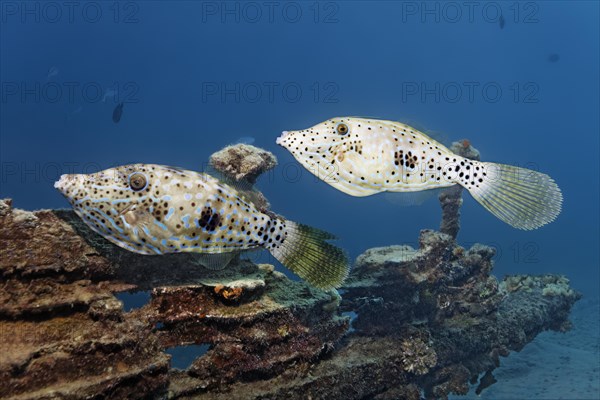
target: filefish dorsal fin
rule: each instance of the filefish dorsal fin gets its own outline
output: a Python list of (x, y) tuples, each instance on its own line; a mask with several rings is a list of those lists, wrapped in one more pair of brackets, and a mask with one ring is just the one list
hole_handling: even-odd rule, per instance
[(423, 125), (413, 120), (407, 120), (405, 124), (406, 125), (424, 134), (430, 138), (443, 145), (448, 147), (451, 142), (448, 137), (445, 133), (439, 131), (435, 131), (427, 128)]
[(237, 180), (219, 171), (209, 164), (206, 168), (204, 172), (205, 173), (225, 184), (234, 188), (239, 191), (246, 192), (253, 191), (254, 187), (252, 183), (244, 179)]
[[(409, 119), (404, 119), (405, 123), (400, 123), (409, 127), (426, 135), (430, 138), (445, 146), (449, 146), (450, 142), (448, 136), (444, 133), (437, 131), (433, 131), (425, 127), (425, 126), (413, 119), (407, 118)], [(370, 120), (374, 121), (379, 120), (383, 121), (384, 119), (380, 117), (368, 116), (353, 116), (349, 118), (357, 118)]]
[(252, 204), (259, 209), (263, 209), (264, 202), (252, 183), (245, 179), (237, 180), (217, 170), (211, 165), (209, 165), (204, 172), (222, 183), (235, 189), (242, 199)]

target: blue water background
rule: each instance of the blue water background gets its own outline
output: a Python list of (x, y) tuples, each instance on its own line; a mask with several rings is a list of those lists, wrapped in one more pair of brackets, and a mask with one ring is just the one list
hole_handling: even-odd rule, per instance
[[(597, 296), (599, 280), (599, 7), (597, 2), (497, 2), (507, 23), (501, 30), (494, 10), (481, 1), (470, 16), (463, 3), (453, 3), (459, 14), (444, 2), (423, 3), (419, 2), (314, 2), (277, 3), (272, 12), (264, 3), (214, 2), (149, 1), (137, 3), (97, 2), (83, 10), (86, 3), (77, 3), (73, 16), (61, 5), (61, 16), (40, 2), (2, 2), (0, 33), (0, 79), (2, 83), (0, 118), (0, 197), (13, 197), (15, 207), (29, 209), (65, 207), (69, 206), (52, 185), (61, 172), (89, 172), (131, 162), (160, 163), (198, 170), (218, 148), (242, 138), (275, 153), (280, 163), (274, 172), (262, 178), (258, 185), (272, 203), (273, 210), (289, 218), (334, 232), (353, 258), (370, 247), (416, 242), (421, 229), (439, 227), (440, 207), (434, 199), (418, 207), (398, 207), (379, 195), (363, 198), (352, 198), (317, 180), (300, 166), (274, 139), (284, 130), (305, 128), (333, 116), (355, 115), (377, 117), (413, 124), (445, 142), (467, 138), (481, 151), (484, 160), (532, 167), (553, 176), (564, 192), (564, 209), (557, 221), (536, 231), (522, 232), (502, 223), (466, 194), (459, 241), (466, 246), (478, 241), (498, 248), (495, 273), (563, 273), (587, 296)], [(119, 101), (125, 102), (122, 120), (116, 125), (112, 120), (112, 110)], [(95, 92), (96, 87), (117, 89), (104, 103)], [(554, 63), (548, 58), (554, 53), (560, 56)], [(72, 99), (68, 87), (75, 87)]]

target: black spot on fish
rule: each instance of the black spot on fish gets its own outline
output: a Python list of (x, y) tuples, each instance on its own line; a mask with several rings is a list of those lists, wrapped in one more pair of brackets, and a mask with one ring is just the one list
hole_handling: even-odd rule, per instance
[(112, 119), (114, 123), (119, 123), (120, 121), (122, 116), (124, 103), (122, 102), (121, 102), (114, 108), (112, 116)]
[(198, 224), (203, 228), (207, 229), (209, 231), (215, 231), (221, 222), (221, 218), (220, 214), (216, 213), (212, 208), (208, 207), (204, 207), (201, 212), (201, 216), (199, 220), (198, 219)]

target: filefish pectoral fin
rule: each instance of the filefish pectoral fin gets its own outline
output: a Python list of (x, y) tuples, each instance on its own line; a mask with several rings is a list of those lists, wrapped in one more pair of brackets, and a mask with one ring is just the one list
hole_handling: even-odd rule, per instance
[(117, 214), (120, 216), (125, 215), (126, 213), (130, 211), (134, 211), (136, 208), (135, 204), (132, 203), (128, 205), (122, 210)]
[(147, 244), (155, 244), (159, 242), (163, 239), (167, 239), (171, 236), (170, 232), (163, 229), (157, 224), (153, 215), (146, 211), (136, 209), (133, 206), (130, 210), (123, 213), (123, 217), (126, 223), (129, 224), (130, 236), (137, 242), (145, 240)]
[(240, 253), (238, 252), (226, 252), (228, 253), (206, 254), (196, 254), (195, 259), (199, 264), (208, 269), (213, 270), (221, 270), (227, 267), (232, 260)]
[(129, 225), (136, 226), (140, 226), (147, 225), (153, 218), (151, 214), (147, 212), (138, 210), (134, 208), (131, 208), (122, 214), (124, 216), (125, 220)]

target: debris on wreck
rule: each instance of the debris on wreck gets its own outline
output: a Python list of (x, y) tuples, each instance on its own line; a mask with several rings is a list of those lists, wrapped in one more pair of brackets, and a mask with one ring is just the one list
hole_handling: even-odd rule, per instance
[[(499, 283), (492, 273), (494, 248), (476, 244), (468, 250), (456, 251), (459, 247), (449, 235), (427, 230), (421, 232), (419, 249), (403, 246), (370, 249), (358, 258), (350, 278), (344, 289), (342, 307), (344, 311), (355, 310), (357, 317), (353, 322), (354, 334), (372, 338), (383, 338), (397, 343), (395, 347), (408, 348), (412, 340), (414, 347), (424, 349), (423, 342), (433, 349), (431, 353), (412, 350), (411, 354), (421, 354), (422, 359), (413, 361), (413, 365), (426, 365), (431, 354), (437, 355), (437, 364), (417, 379), (428, 398), (445, 398), (449, 393), (466, 394), (469, 388), (468, 382), (477, 383), (479, 374), (490, 372), (499, 366), (499, 356), (506, 356), (511, 351), (519, 351), (539, 333), (548, 329), (563, 331), (568, 324), (568, 314), (572, 306), (581, 296), (570, 288), (566, 279), (554, 275), (526, 276), (527, 284), (514, 284), (515, 278), (509, 277)], [(550, 287), (558, 296), (544, 294)]]
[[(0, 394), (12, 399), (70, 398), (241, 399), (255, 398), (286, 399), (324, 398), (335, 399), (420, 399), (423, 393), (427, 399), (445, 398), (451, 393), (464, 394), (474, 384), (479, 392), (495, 382), (492, 371), (500, 365), (500, 357), (521, 349), (543, 330), (567, 331), (570, 308), (580, 298), (562, 275), (511, 276), (499, 281), (492, 274), (494, 249), (477, 243), (467, 250), (456, 243), (460, 192), (443, 215), (453, 228), (446, 233), (423, 229), (418, 248), (399, 246), (369, 249), (359, 257), (340, 295), (311, 288), (303, 282), (290, 280), (271, 265), (238, 258), (225, 270), (210, 270), (200, 267), (191, 253), (144, 257), (119, 248), (88, 229), (72, 211), (58, 210), (25, 211), (13, 208), (10, 200), (0, 201), (0, 357)], [(249, 161), (239, 149), (232, 152), (242, 163), (214, 162), (216, 169), (231, 169), (232, 176), (254, 179), (276, 162), (274, 156), (260, 157), (262, 167), (239, 167)], [(207, 349), (184, 370), (172, 368), (166, 350), (194, 343)], [(149, 291), (151, 300), (140, 308), (125, 312), (116, 295), (123, 292)], [(345, 312), (355, 313), (351, 331)]]

